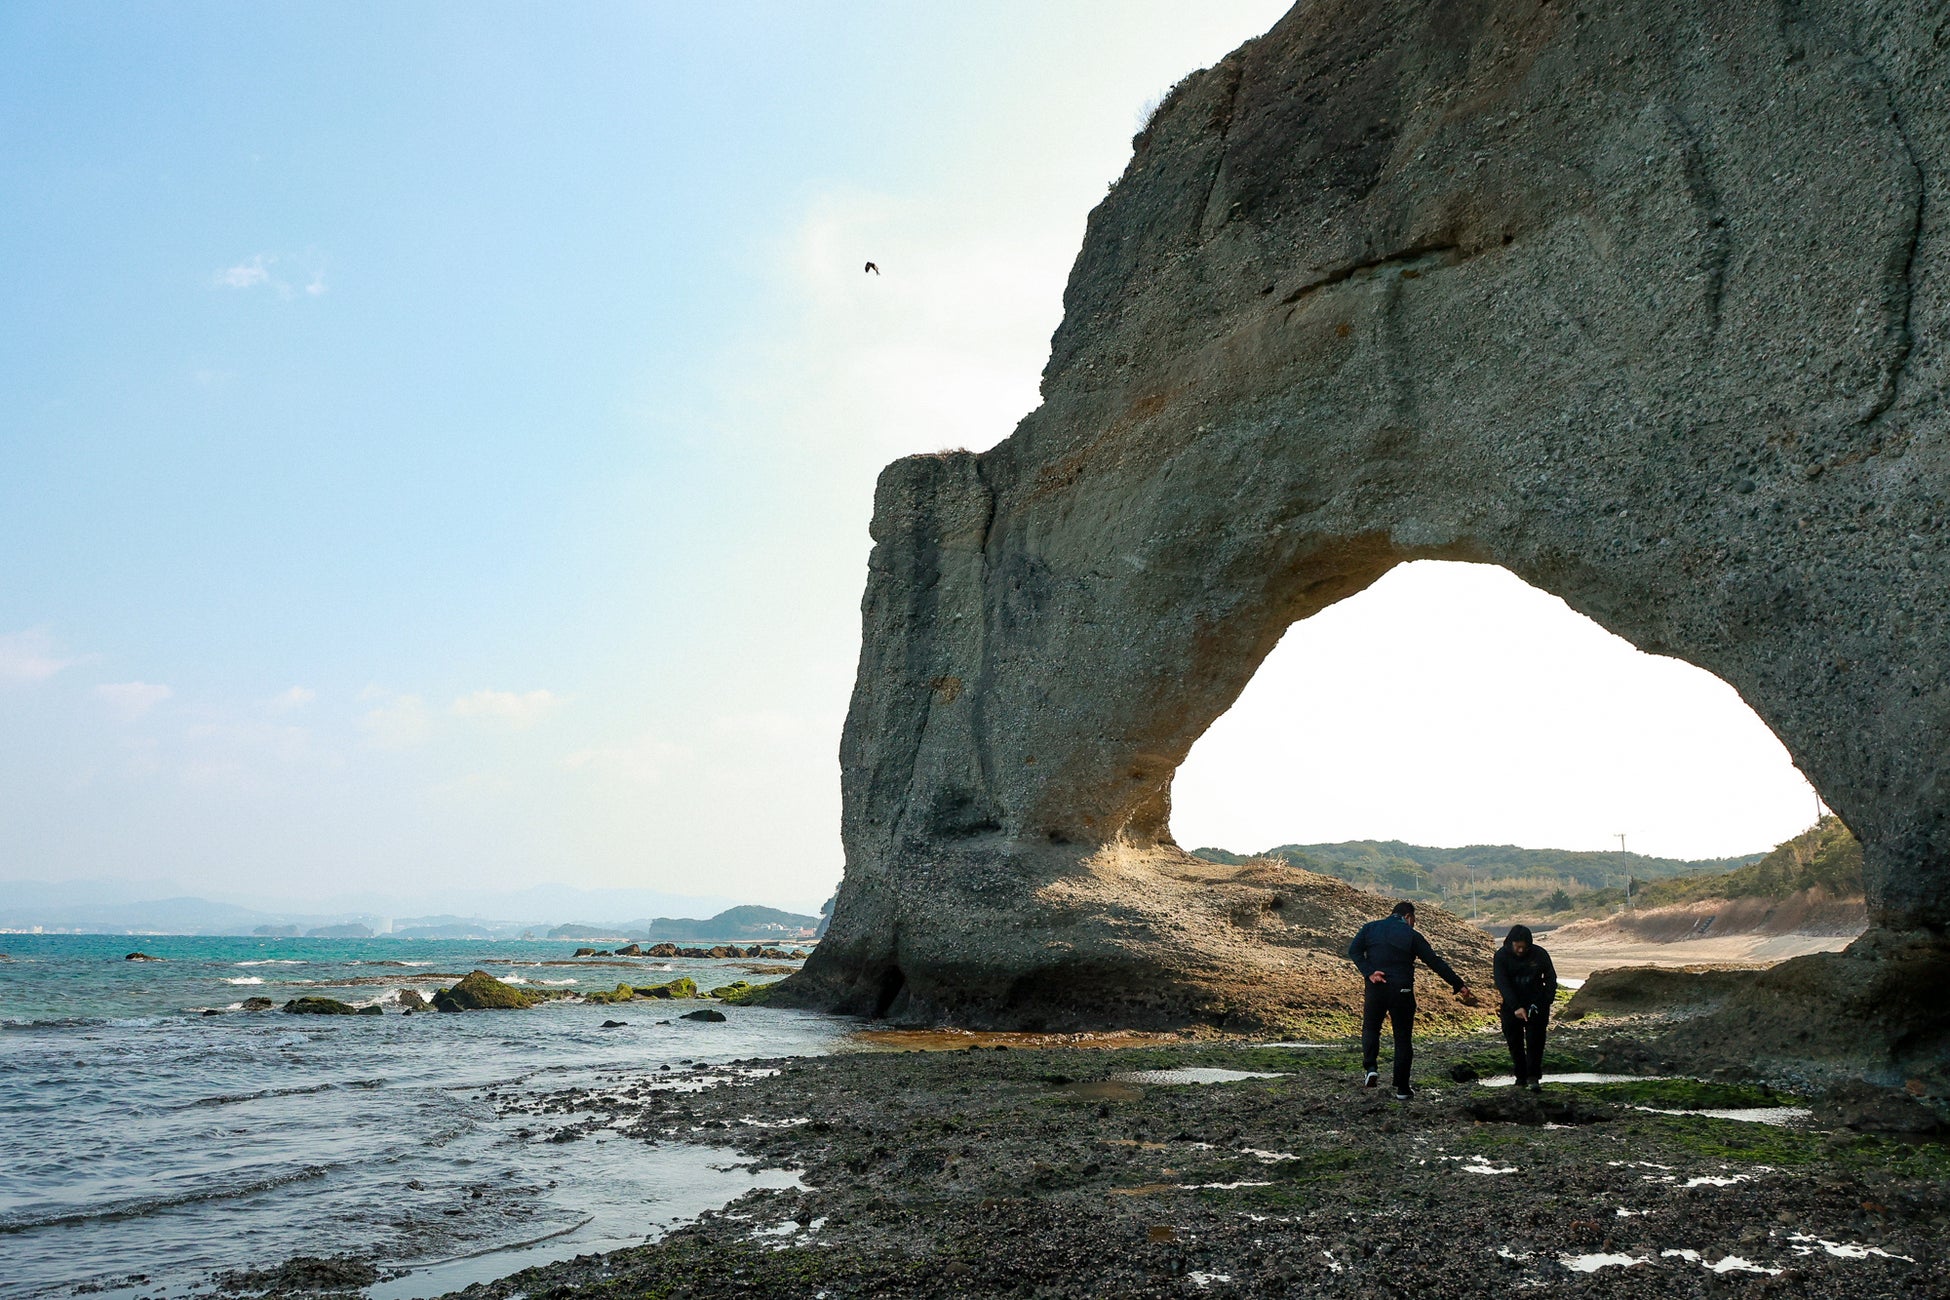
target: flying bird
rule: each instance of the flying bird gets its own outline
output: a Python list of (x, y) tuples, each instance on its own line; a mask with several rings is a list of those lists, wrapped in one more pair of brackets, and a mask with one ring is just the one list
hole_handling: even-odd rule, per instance
[(872, 261), (866, 261), (863, 274), (869, 272), (878, 275), (880, 274), (879, 267)]

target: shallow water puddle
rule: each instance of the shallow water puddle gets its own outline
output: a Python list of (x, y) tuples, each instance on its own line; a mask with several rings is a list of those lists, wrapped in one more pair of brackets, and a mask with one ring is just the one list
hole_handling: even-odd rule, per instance
[[(1674, 1076), (1638, 1075), (1606, 1073), (1572, 1072), (1545, 1074), (1543, 1082), (1547, 1084), (1556, 1083), (1598, 1084), (1664, 1081)], [(1479, 1087), (1512, 1087), (1516, 1081), (1514, 1075), (1499, 1075), (1476, 1080)]]
[(1767, 1107), (1688, 1109), (1668, 1109), (1646, 1106), (1635, 1106), (1631, 1108), (1648, 1113), (1675, 1116), (1694, 1116), (1759, 1123), (1785, 1127), (1795, 1125), (1812, 1118), (1813, 1110), (1803, 1107)]
[(1602, 1269), (1612, 1267), (1630, 1267), (1651, 1263), (1651, 1257), (1603, 1252), (1576, 1256), (1560, 1256), (1557, 1263), (1574, 1272), (1594, 1273)]
[(1759, 1265), (1738, 1256), (1727, 1255), (1710, 1264), (1706, 1263), (1700, 1251), (1690, 1249), (1667, 1249), (1660, 1252), (1660, 1258), (1676, 1258), (1700, 1265), (1715, 1273), (1745, 1272), (1775, 1276), (1782, 1274), (1782, 1269)]
[(1915, 1263), (1912, 1257), (1890, 1253), (1878, 1247), (1852, 1243), (1838, 1243), (1806, 1234), (1796, 1233), (1786, 1238), (1795, 1254), (1802, 1256), (1812, 1255), (1820, 1250), (1834, 1257), (1849, 1259), (1864, 1259), (1873, 1256)]
[(1231, 1083), (1254, 1079), (1269, 1079), (1286, 1077), (1278, 1072), (1243, 1071), (1211, 1067), (1187, 1067), (1183, 1068), (1125, 1072), (1112, 1077), (1116, 1080), (1131, 1084), (1170, 1085), (1197, 1085)]
[(1117, 1031), (1113, 1032), (1047, 1033), (970, 1031), (950, 1029), (907, 1030), (861, 1030), (847, 1036), (843, 1045), (873, 1050), (913, 1051), (958, 1051), (979, 1050), (1110, 1049), (1182, 1044), (1186, 1040), (1176, 1032)]

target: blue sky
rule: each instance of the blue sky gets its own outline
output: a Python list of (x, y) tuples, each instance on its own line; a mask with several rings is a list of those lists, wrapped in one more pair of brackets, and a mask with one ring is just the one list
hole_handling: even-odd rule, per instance
[[(124, 877), (242, 898), (324, 900), (350, 892), (552, 880), (817, 904), (838, 878), (836, 746), (854, 661), (873, 475), (894, 455), (998, 441), (1029, 408), (1085, 214), (1121, 168), (1146, 101), (1277, 18), (1281, 4), (1097, 4), (136, 5), (13, 3), (0, 13), (0, 549), (0, 880)], [(1344, 797), (1294, 800), (1281, 744), (1214, 730), (1181, 783), (1183, 837), (1249, 847), (1324, 833), (1476, 832), (1433, 791), (1412, 816), (1348, 831)], [(1778, 747), (1734, 701), (1723, 733), (1765, 757), (1753, 817), (1671, 830), (1670, 849), (1762, 847), (1806, 800)], [(1284, 647), (1255, 692), (1310, 670)], [(1557, 831), (1509, 808), (1502, 839)], [(1274, 784), (1250, 809), (1241, 793), (1268, 772)]]

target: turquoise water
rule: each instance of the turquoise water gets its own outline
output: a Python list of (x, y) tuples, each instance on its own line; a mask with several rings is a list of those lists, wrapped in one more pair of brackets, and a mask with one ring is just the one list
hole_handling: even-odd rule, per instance
[[(534, 1117), (501, 1119), (493, 1096), (587, 1085), (615, 1075), (698, 1078), (697, 1065), (827, 1050), (852, 1024), (793, 1012), (727, 1007), (725, 1024), (682, 1021), (662, 1002), (605, 1006), (556, 1001), (524, 1012), (397, 1015), (401, 988), (425, 994), (476, 967), (508, 980), (573, 990), (692, 977), (704, 988), (750, 976), (740, 960), (571, 959), (572, 943), (0, 935), (0, 1215), (0, 1290), (11, 1296), (66, 1296), (83, 1284), (122, 1294), (178, 1292), (221, 1268), (271, 1264), (295, 1254), (367, 1253), (389, 1267), (419, 1268), (469, 1255), (475, 1262), (423, 1274), (443, 1285), (517, 1270), (543, 1250), (558, 1257), (643, 1239), (752, 1185), (726, 1153), (677, 1141), (655, 1144), (612, 1136), (558, 1144)], [(240, 1009), (245, 998), (315, 995), (381, 1007), (381, 1017), (316, 1017)], [(413, 1274), (386, 1294), (415, 1294)], [(137, 949), (162, 961), (124, 962)]]

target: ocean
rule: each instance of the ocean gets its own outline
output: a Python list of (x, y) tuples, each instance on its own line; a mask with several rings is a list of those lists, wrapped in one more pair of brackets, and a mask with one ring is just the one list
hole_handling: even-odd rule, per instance
[[(398, 1015), (398, 990), (430, 992), (477, 967), (511, 982), (586, 990), (693, 977), (703, 989), (749, 976), (739, 960), (570, 959), (575, 942), (337, 940), (138, 936), (0, 935), (0, 1283), (3, 1296), (101, 1295), (106, 1300), (181, 1293), (221, 1270), (273, 1265), (295, 1255), (365, 1254), (399, 1277), (371, 1289), (373, 1300), (429, 1295), (554, 1259), (637, 1243), (755, 1186), (792, 1186), (791, 1171), (748, 1169), (726, 1148), (611, 1135), (558, 1143), (534, 1116), (499, 1117), (495, 1099), (652, 1074), (674, 1086), (737, 1086), (736, 1060), (833, 1051), (854, 1023), (805, 1013), (725, 1006), (725, 1023), (683, 1021), (684, 1003), (642, 1002), (604, 1006), (556, 1000), (526, 1011)], [(286, 1000), (313, 994), (383, 1008), (383, 1016), (304, 1016), (242, 1009), (246, 997)], [(124, 961), (136, 949), (163, 960)]]

